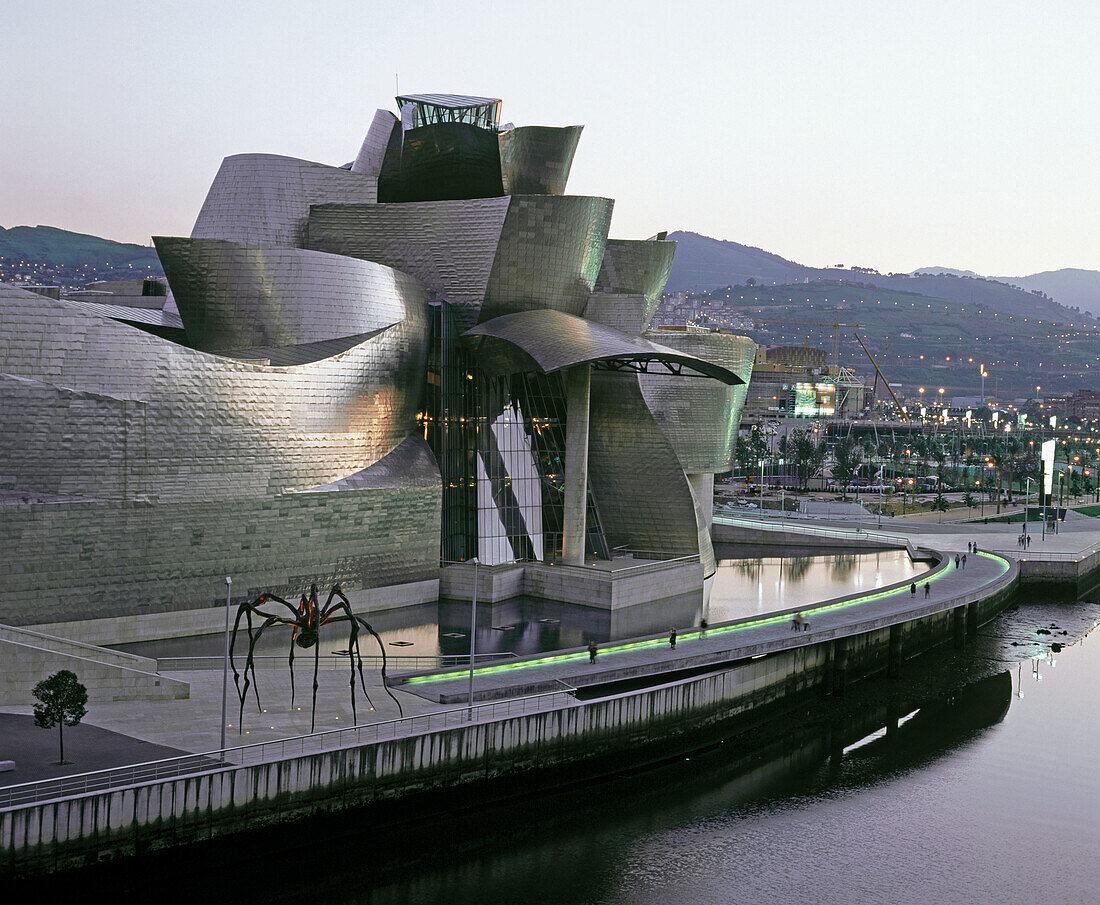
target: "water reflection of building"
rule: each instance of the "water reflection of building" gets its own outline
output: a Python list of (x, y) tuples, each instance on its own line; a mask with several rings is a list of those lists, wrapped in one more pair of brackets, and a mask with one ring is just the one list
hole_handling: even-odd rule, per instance
[[(0, 287), (0, 375), (5, 401), (0, 420), (1, 561), (9, 579), (0, 594), (7, 620), (20, 624), (196, 609), (220, 602), (227, 574), (237, 597), (269, 590), (293, 596), (313, 581), (339, 581), (354, 599), (384, 606), (435, 599), (442, 560), (539, 566), (539, 586), (584, 598), (584, 580), (606, 582), (621, 548), (681, 558), (677, 572), (649, 577), (643, 590), (667, 595), (699, 591), (715, 569), (708, 528), (712, 476), (728, 465), (754, 346), (742, 337), (648, 331), (676, 249), (662, 235), (643, 241), (608, 239), (612, 200), (564, 194), (581, 127), (501, 127), (499, 99), (409, 94), (397, 99), (399, 114), (378, 110), (354, 162), (340, 167), (266, 154), (242, 154), (223, 160), (189, 237), (155, 237), (177, 312), (127, 304), (60, 300)], [(552, 569), (581, 566), (579, 586)]]

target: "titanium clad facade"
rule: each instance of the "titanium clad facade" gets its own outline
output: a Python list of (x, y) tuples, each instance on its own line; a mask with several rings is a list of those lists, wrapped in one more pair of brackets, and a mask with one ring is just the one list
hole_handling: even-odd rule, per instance
[(609, 199), (583, 196), (518, 195), (511, 198), (478, 323), (504, 314), (535, 309), (551, 309), (578, 316), (582, 315), (599, 273), (614, 203)]
[(573, 159), (583, 127), (579, 126), (559, 127), (522, 126), (498, 133), (500, 165), (504, 194), (564, 194)]
[(277, 247), (305, 247), (305, 232), (310, 204), (329, 202), (353, 203), (377, 201), (377, 179), (341, 168), (271, 154), (243, 154), (225, 158), (209, 190), (191, 233), (191, 238), (210, 238)]
[(71, 310), (66, 304), (0, 288), (0, 318), (4, 324), (0, 371), (5, 377), (5, 404), (0, 410), (0, 460), (10, 489), (35, 493), (102, 498), (203, 499), (259, 495), (307, 489), (358, 471), (389, 453), (414, 430), (426, 352), (426, 313), (415, 305), (405, 320), (336, 356), (297, 367), (273, 367), (195, 351), (116, 322)]
[(694, 355), (726, 368), (740, 376), (745, 383), (735, 386), (723, 385), (716, 381), (693, 377), (672, 378), (656, 372), (639, 375), (640, 385), (647, 405), (675, 449), (681, 465), (687, 474), (720, 473), (729, 470), (756, 349), (755, 343), (747, 337), (705, 332), (686, 332), (667, 330), (653, 330), (646, 333), (646, 338), (684, 353)]
[(308, 247), (319, 251), (377, 262), (413, 275), (453, 307), (460, 321), (467, 326), (476, 322), (484, 299), (510, 201), (504, 198), (401, 204), (320, 204), (312, 206), (309, 213)]
[(379, 109), (375, 115), (354, 162), (351, 167), (352, 173), (381, 178), (388, 154), (391, 158), (391, 166), (396, 166), (399, 158), (401, 145), (401, 123), (392, 112)]
[(376, 332), (405, 320), (411, 307), (420, 308), (422, 321), (427, 299), (427, 288), (413, 277), (380, 264), (302, 249), (265, 247), (218, 240), (153, 237), (187, 334), (188, 345), (205, 351), (298, 345)]
[(599, 505), (602, 522), (609, 547), (627, 546), (637, 549), (682, 555), (699, 553), (706, 577), (716, 570), (709, 538), (701, 548), (701, 533), (692, 492), (671, 445), (646, 405), (635, 374), (593, 373), (592, 378), (589, 453), (590, 480)]
[(676, 249), (676, 243), (662, 240), (627, 240), (609, 239), (596, 285), (596, 290), (617, 292), (638, 293), (650, 299), (659, 298), (667, 283)]

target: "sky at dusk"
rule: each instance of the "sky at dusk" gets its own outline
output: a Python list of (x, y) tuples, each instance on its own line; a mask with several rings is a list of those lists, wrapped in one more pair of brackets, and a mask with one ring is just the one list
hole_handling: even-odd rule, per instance
[(892, 2), (544, 2), (540, 3), (384, 2), (17, 2), (3, 0), (4, 53), (0, 56), (0, 226), (45, 224), (145, 244), (151, 235), (187, 235), (222, 157), (241, 152), (271, 152), (339, 165), (352, 160), (377, 107), (394, 108), (395, 76), (402, 92), (448, 92), (504, 98), (502, 122), (584, 126), (568, 190), (616, 198), (612, 236), (641, 239), (663, 229), (685, 229), (761, 247), (808, 265), (856, 264), (890, 271), (937, 265), (1008, 276), (1064, 267), (1100, 268), (1100, 7), (1094, 2)]

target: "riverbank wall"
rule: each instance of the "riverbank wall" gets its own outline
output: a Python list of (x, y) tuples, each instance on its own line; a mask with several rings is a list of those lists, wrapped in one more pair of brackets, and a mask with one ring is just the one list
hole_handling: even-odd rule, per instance
[(317, 753), (240, 766), (224, 766), (188, 775), (0, 809), (0, 876), (25, 877), (187, 845), (323, 815), (417, 798), (476, 784), (519, 795), (621, 771), (624, 762), (636, 767), (690, 747), (698, 733), (740, 733), (801, 703), (843, 693), (849, 684), (876, 674), (899, 676), (905, 659), (946, 641), (960, 647), (1006, 605), (1019, 579), (1015, 563), (1006, 574), (971, 594), (908, 610), (902, 618), (883, 617), (791, 639), (781, 650), (743, 651), (734, 663), (716, 664), (713, 672), (599, 700), (575, 701), (560, 708), (456, 726)]

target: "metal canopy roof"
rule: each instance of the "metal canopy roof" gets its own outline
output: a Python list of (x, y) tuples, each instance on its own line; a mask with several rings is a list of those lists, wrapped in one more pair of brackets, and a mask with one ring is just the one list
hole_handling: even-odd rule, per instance
[(412, 94), (395, 97), (399, 107), (404, 102), (422, 103), (452, 109), (460, 109), (501, 103), (501, 99), (481, 97), (444, 94)]
[(601, 324), (551, 309), (538, 309), (503, 315), (469, 329), (462, 335), (482, 356), (486, 365), (499, 370), (534, 370), (550, 374), (587, 361), (600, 370), (648, 372), (653, 364), (675, 375), (711, 377), (729, 385), (739, 385), (745, 382), (730, 370), (702, 359), (622, 332)]

